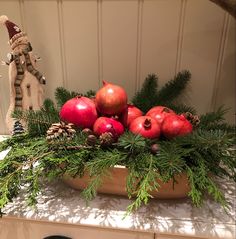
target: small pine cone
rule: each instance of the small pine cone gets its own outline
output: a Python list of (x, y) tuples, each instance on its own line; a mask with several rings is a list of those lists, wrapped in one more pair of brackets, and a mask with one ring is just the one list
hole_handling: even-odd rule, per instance
[(115, 140), (112, 133), (108, 132), (101, 134), (99, 138), (101, 146), (108, 146), (112, 145), (113, 142), (114, 144)]
[(47, 131), (47, 135), (46, 139), (50, 141), (57, 139), (64, 139), (71, 140), (74, 136), (76, 132), (73, 128), (74, 125), (70, 123), (68, 124), (65, 123), (65, 122), (62, 122), (58, 123), (53, 123), (49, 129)]
[(19, 120), (15, 121), (13, 128), (12, 134), (13, 136), (18, 135), (25, 133), (24, 127), (23, 126)]
[(198, 115), (194, 115), (191, 113), (189, 112), (185, 112), (187, 113), (184, 113), (185, 118), (189, 121), (190, 121), (193, 126), (196, 127), (199, 125), (200, 121), (200, 120)]
[(193, 116), (193, 114), (189, 112), (185, 112), (184, 115), (186, 119), (191, 120)]
[(160, 150), (160, 145), (158, 144), (155, 144), (151, 145), (151, 151), (153, 154), (157, 154)]
[(91, 129), (87, 128), (86, 128), (82, 130), (82, 133), (85, 135), (94, 135), (94, 133)]
[(199, 125), (200, 121), (199, 116), (195, 115), (193, 118), (192, 122), (194, 123), (192, 123), (195, 127)]
[(86, 143), (91, 146), (94, 146), (95, 145), (97, 141), (97, 137), (95, 135), (91, 134), (90, 136), (89, 134), (86, 140)]

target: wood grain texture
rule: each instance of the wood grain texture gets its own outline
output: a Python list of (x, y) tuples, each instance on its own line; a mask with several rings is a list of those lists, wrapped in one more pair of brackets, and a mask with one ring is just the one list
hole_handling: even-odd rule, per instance
[[(102, 179), (102, 184), (98, 187), (97, 192), (102, 193), (128, 196), (126, 188), (127, 179), (128, 173), (129, 175), (128, 169), (122, 166), (117, 165), (113, 168), (109, 169), (109, 176), (104, 176)], [(158, 191), (154, 190), (149, 193), (155, 198), (164, 199), (182, 198), (186, 198), (191, 188), (188, 183), (188, 179), (186, 173), (183, 173), (176, 176), (176, 181), (179, 182), (175, 184), (173, 189), (173, 180), (167, 181), (169, 182), (164, 183), (160, 180), (157, 181), (159, 186)], [(69, 176), (64, 176), (63, 180), (66, 184), (75, 189), (80, 190), (85, 189), (88, 185), (91, 179), (87, 171), (82, 178), (78, 177), (73, 178)]]

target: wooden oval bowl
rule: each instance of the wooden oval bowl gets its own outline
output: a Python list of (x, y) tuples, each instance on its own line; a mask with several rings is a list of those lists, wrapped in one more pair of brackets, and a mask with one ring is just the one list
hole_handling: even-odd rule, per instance
[[(120, 166), (116, 166), (110, 169), (110, 176), (103, 178), (102, 185), (98, 188), (97, 192), (100, 193), (119, 195), (127, 196), (126, 187), (126, 178), (128, 174), (127, 168)], [(187, 197), (190, 190), (190, 185), (189, 187), (188, 179), (186, 173), (179, 174), (181, 175), (176, 176), (176, 181), (179, 183), (175, 183), (173, 189), (173, 180), (168, 181), (170, 182), (164, 183), (159, 180), (158, 182), (160, 186), (159, 191), (152, 191), (151, 194), (154, 198), (167, 199), (172, 199), (183, 198)], [(73, 178), (69, 176), (64, 176), (63, 180), (67, 185), (74, 189), (81, 190), (86, 188), (90, 180), (88, 173), (85, 173), (83, 177), (77, 177)]]

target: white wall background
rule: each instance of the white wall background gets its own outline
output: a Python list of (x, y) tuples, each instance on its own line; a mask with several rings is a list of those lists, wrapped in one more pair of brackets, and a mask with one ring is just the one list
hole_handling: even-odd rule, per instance
[[(43, 59), (39, 64), (39, 68), (47, 78), (46, 97), (53, 97), (55, 87), (63, 86), (70, 90), (74, 90), (82, 92), (91, 89), (97, 90), (101, 84), (102, 79), (121, 85), (126, 89), (130, 97), (140, 88), (145, 77), (150, 73), (156, 73), (159, 77), (161, 86), (168, 81), (180, 70), (187, 69), (192, 73), (192, 79), (189, 88), (189, 103), (197, 109), (200, 114), (215, 109), (222, 104), (231, 109), (227, 115), (227, 121), (234, 123), (235, 109), (236, 50), (236, 21), (220, 8), (207, 0), (0, 0), (0, 15), (6, 15), (26, 32), (32, 44), (35, 53)], [(5, 127), (5, 117), (9, 102), (8, 66), (0, 66), (0, 73), (0, 130), (0, 134), (7, 133)], [(0, 26), (0, 60), (6, 60), (6, 56), (10, 49), (7, 43), (8, 39), (6, 27)]]

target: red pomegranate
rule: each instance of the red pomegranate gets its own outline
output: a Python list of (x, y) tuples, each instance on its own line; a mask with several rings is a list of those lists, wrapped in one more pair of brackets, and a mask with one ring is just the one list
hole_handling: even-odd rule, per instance
[(133, 105), (132, 104), (128, 104), (126, 108), (122, 113), (120, 119), (120, 120), (125, 127), (128, 127), (133, 120), (138, 117), (143, 115), (142, 111)]
[(161, 126), (161, 131), (164, 136), (169, 139), (171, 139), (175, 137), (180, 136), (186, 135), (191, 133), (193, 129), (192, 124), (183, 116), (185, 115), (169, 114), (164, 120)]
[(86, 97), (77, 96), (77, 97), (71, 99), (66, 102), (62, 107), (60, 111), (60, 116), (61, 120), (71, 123), (75, 124), (77, 127), (84, 128), (92, 128), (95, 121), (96, 121), (97, 117), (97, 113), (95, 103), (90, 99)]
[(160, 126), (158, 122), (154, 119), (148, 116), (140, 116), (132, 121), (129, 128), (130, 131), (135, 134), (139, 134), (146, 138), (152, 139), (157, 138), (159, 138), (160, 134)]
[(121, 113), (125, 108), (127, 103), (127, 95), (125, 91), (122, 87), (103, 81), (103, 86), (97, 93), (95, 99), (97, 110), (101, 113), (105, 115), (117, 115)]
[(156, 119), (159, 124), (163, 124), (162, 123), (166, 116), (167, 116), (172, 113), (173, 115), (174, 111), (166, 107), (162, 106), (156, 106), (152, 108), (146, 113), (146, 115), (151, 117), (155, 119)]
[(121, 135), (124, 133), (124, 126), (118, 121), (112, 118), (104, 117), (99, 117), (95, 122), (93, 128), (94, 133), (99, 136), (104, 133), (108, 132), (112, 133), (112, 134), (116, 139)]

